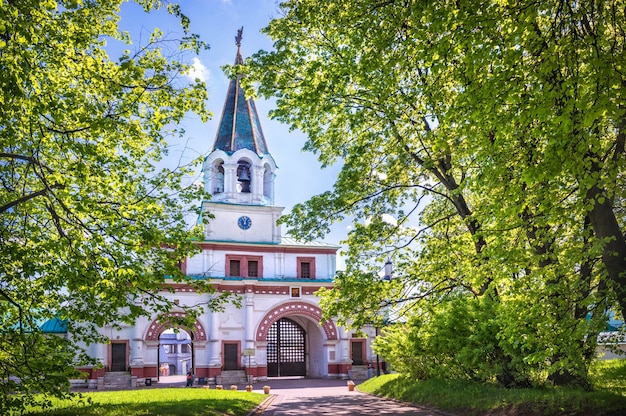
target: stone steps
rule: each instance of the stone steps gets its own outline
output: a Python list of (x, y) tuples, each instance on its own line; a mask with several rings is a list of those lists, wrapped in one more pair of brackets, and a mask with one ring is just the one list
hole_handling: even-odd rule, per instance
[(129, 372), (107, 372), (104, 376), (98, 378), (98, 390), (106, 390), (125, 389), (134, 388), (133, 382), (133, 378)]
[(227, 385), (247, 383), (247, 376), (245, 370), (232, 370), (230, 371), (222, 371), (221, 375), (216, 377), (216, 384)]

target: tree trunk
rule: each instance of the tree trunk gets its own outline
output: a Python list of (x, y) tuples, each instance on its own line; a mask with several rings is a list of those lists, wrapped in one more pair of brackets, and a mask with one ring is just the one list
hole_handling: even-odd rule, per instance
[(587, 201), (591, 201), (593, 207), (588, 214), (592, 224), (596, 237), (606, 241), (602, 255), (602, 260), (608, 274), (608, 279), (613, 283), (612, 288), (616, 295), (623, 316), (626, 316), (626, 240), (621, 231), (614, 212), (611, 200), (608, 196), (605, 190), (601, 189), (596, 183), (586, 192), (586, 197)]

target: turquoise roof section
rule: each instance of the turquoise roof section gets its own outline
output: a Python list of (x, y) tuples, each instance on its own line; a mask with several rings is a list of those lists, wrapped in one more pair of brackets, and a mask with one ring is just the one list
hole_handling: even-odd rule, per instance
[[(242, 149), (248, 149), (254, 152), (260, 157), (269, 153), (255, 104), (252, 99), (246, 99), (244, 91), (240, 83), (240, 75), (230, 81), (213, 149), (213, 151), (220, 150), (230, 154)], [(237, 57), (235, 63), (237, 65), (243, 62), (238, 48)]]
[(63, 320), (56, 317), (47, 321), (42, 325), (40, 327), (41, 331), (45, 333), (60, 334), (67, 334), (67, 320)]

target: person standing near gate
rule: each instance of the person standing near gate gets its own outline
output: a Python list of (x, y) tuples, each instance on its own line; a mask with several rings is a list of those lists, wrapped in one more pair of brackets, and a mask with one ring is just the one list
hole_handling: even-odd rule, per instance
[(186, 387), (191, 387), (193, 386), (193, 382), (194, 378), (192, 371), (190, 371), (192, 370), (188, 371), (186, 379), (187, 380), (186, 385)]

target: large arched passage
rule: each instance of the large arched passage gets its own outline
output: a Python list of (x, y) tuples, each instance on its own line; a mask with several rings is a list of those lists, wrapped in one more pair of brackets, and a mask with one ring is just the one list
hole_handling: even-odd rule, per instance
[(269, 377), (293, 376), (306, 376), (306, 332), (299, 324), (288, 318), (281, 318), (272, 324), (268, 332), (267, 339), (267, 369)]

